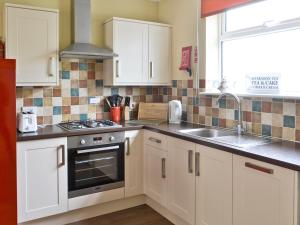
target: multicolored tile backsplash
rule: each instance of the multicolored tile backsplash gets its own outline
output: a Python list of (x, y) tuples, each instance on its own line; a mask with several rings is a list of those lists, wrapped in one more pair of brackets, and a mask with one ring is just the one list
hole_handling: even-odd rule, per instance
[[(243, 123), (246, 128), (248, 133), (294, 141), (300, 141), (300, 100), (277, 98), (255, 97), (241, 97), (242, 113), (242, 117)], [(202, 95), (196, 94), (203, 92), (205, 88), (205, 80), (200, 80), (200, 88), (198, 92), (195, 88), (194, 90), (195, 96), (189, 96), (185, 107), (186, 111), (183, 116), (183, 120), (190, 122), (211, 126), (223, 128), (233, 128), (237, 126), (238, 115), (237, 106), (235, 102), (232, 98), (228, 97), (220, 100), (219, 105), (217, 105), (217, 96)], [(182, 81), (173, 81), (172, 93), (180, 93), (185, 87), (185, 83)], [(184, 102), (184, 97), (179, 97), (177, 98)]]
[[(38, 114), (38, 124), (55, 124), (62, 121), (86, 119), (109, 119), (108, 107), (104, 103), (104, 97), (116, 94), (131, 97), (131, 102), (167, 102), (171, 100), (181, 100), (183, 107), (183, 113), (182, 120), (185, 121), (223, 128), (232, 128), (236, 126), (238, 114), (234, 100), (230, 98), (225, 98), (221, 100), (219, 105), (216, 104), (217, 96), (207, 96), (197, 94), (205, 91), (205, 80), (199, 80), (199, 88), (194, 88), (194, 80), (172, 80), (172, 87), (103, 87), (102, 63), (94, 61), (84, 60), (65, 60), (61, 62), (61, 70), (60, 75), (61, 79), (60, 86), (56, 87), (27, 87), (17, 88), (17, 111), (19, 112), (22, 106), (36, 106)], [(241, 97), (242, 107), (242, 117), (248, 133), (286, 139), (284, 140), (300, 141), (300, 100), (270, 98), (258, 97), (253, 98)], [(98, 96), (101, 100), (100, 104), (89, 104), (89, 99)], [(137, 113), (136, 109), (133, 109), (130, 117), (135, 118)]]
[[(65, 60), (60, 63), (60, 86), (56, 87), (17, 87), (17, 97), (16, 101), (17, 107), (17, 112), (20, 112), (22, 106), (37, 106), (38, 125), (52, 124), (56, 124), (62, 121), (72, 120), (97, 119), (109, 119), (109, 110), (104, 101), (104, 97), (116, 94), (131, 97), (131, 102), (162, 102), (161, 87), (146, 88), (146, 87), (103, 87), (102, 67), (102, 63), (91, 60)], [(92, 97), (99, 97), (101, 100), (100, 104), (89, 104)], [(131, 114), (134, 118), (136, 114), (136, 109), (133, 109)]]

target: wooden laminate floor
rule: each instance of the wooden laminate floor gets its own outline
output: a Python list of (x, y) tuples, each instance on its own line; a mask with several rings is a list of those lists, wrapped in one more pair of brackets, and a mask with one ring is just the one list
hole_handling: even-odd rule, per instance
[(68, 225), (173, 225), (173, 224), (156, 212), (148, 206), (146, 205), (142, 205), (136, 207), (116, 212), (84, 220), (70, 224)]

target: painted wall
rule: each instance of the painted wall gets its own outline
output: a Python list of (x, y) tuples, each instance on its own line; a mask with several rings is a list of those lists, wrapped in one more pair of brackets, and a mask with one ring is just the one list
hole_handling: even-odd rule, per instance
[[(181, 59), (181, 51), (182, 47), (191, 46), (191, 44), (194, 48), (197, 44), (197, 21), (198, 19), (197, 12), (199, 9), (199, 0), (162, 0), (159, 4), (159, 20), (165, 23), (168, 23), (173, 25), (173, 80), (186, 80), (191, 79), (188, 75), (188, 73), (179, 70)], [(193, 73), (197, 69), (195, 64), (193, 64)]]
[[(147, 0), (92, 0), (92, 42), (100, 46), (103, 46), (103, 22), (108, 19), (114, 16), (121, 17), (144, 20), (157, 21), (158, 19), (158, 3)], [(60, 47), (61, 49), (65, 47), (71, 43), (72, 38), (71, 27), (72, 22), (71, 17), (71, 11), (72, 7), (71, 4), (72, 0), (4, 0), (0, 0), (0, 36), (3, 36), (3, 21), (4, 3), (10, 3), (52, 8), (60, 10)]]

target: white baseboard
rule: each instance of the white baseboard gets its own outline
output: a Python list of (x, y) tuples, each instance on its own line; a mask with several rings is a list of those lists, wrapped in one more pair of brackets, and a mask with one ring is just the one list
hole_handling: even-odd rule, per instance
[(129, 198), (105, 203), (93, 206), (75, 210), (65, 213), (36, 220), (25, 223), (21, 223), (18, 225), (63, 225), (99, 216), (110, 213), (115, 212), (126, 209), (141, 205), (146, 204), (161, 215), (176, 225), (191, 225), (184, 221), (164, 207), (158, 203), (144, 195), (140, 195), (138, 196)]
[(18, 224), (21, 225), (63, 225), (67, 224), (98, 216), (130, 208), (144, 204), (145, 204), (145, 196), (143, 195), (142, 195), (134, 197), (120, 200), (118, 200), (101, 204), (76, 210), (70, 211), (69, 212), (36, 220), (24, 223)]

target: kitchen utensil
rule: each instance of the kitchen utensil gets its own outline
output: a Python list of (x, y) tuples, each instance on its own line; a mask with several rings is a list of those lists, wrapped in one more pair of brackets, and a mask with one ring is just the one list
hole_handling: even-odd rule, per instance
[(117, 98), (117, 102), (118, 106), (122, 106), (121, 105), (123, 99), (123, 97), (118, 95)]
[(106, 101), (110, 109), (111, 107), (112, 109), (112, 107), (109, 100), (107, 99), (109, 98), (105, 98)]
[(182, 112), (182, 107), (181, 102), (177, 100), (174, 100), (169, 102), (169, 123), (178, 124), (181, 122)]
[(125, 98), (125, 106), (131, 107), (130, 106), (130, 98), (131, 97), (127, 96)]
[(114, 96), (109, 96), (108, 99), (110, 103), (111, 107), (115, 107), (116, 105)]

